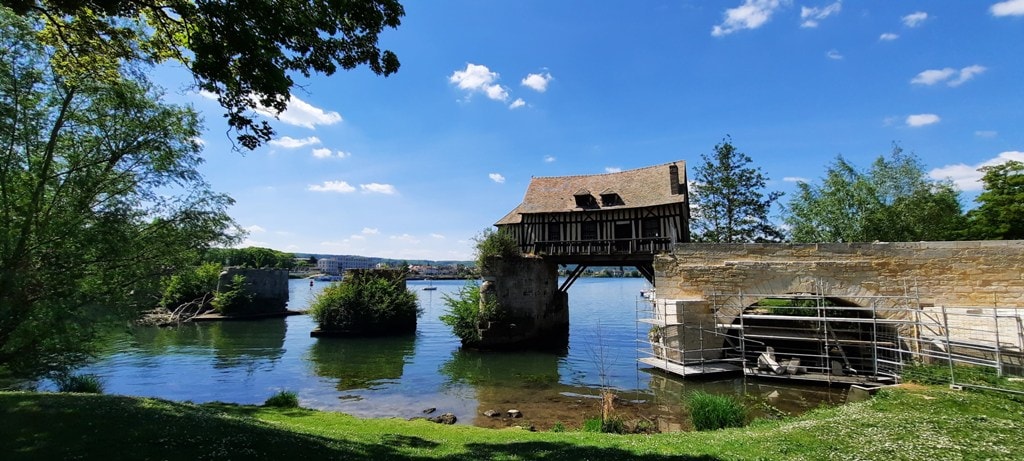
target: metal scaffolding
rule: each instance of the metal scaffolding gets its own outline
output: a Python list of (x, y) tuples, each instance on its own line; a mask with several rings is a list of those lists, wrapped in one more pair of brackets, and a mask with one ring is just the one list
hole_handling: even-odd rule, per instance
[[(710, 308), (696, 313), (678, 306), (689, 301), (655, 299), (638, 301), (638, 325), (651, 325), (647, 340), (641, 340), (639, 362), (683, 377), (713, 373), (742, 372), (750, 376), (849, 384), (874, 385), (900, 382), (905, 367), (911, 364), (948, 365), (951, 385), (959, 385), (953, 370), (958, 364), (994, 369), (996, 376), (1024, 376), (1024, 307), (980, 307), (933, 306), (922, 304), (915, 290), (906, 287), (904, 296), (830, 296), (828, 286), (818, 282), (814, 293), (717, 293), (704, 300)], [(765, 306), (758, 302), (766, 299), (776, 301)]]

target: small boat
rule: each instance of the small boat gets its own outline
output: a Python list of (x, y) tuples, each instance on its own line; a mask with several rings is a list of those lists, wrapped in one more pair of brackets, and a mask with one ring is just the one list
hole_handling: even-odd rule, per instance
[(428, 286), (427, 286), (421, 289), (425, 291), (433, 291), (437, 289), (437, 287), (433, 286), (431, 281), (428, 281)]

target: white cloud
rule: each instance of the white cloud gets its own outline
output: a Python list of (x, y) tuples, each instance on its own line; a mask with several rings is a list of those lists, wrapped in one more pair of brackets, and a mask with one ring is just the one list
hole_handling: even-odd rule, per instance
[(929, 172), (929, 177), (933, 179), (940, 180), (948, 179), (952, 180), (959, 189), (963, 191), (979, 191), (983, 189), (983, 183), (980, 181), (984, 174), (978, 170), (983, 167), (999, 165), (1007, 162), (1013, 160), (1024, 162), (1024, 152), (1016, 151), (1007, 151), (999, 154), (994, 158), (985, 161), (973, 166), (969, 166), (962, 163), (946, 166), (934, 169)]
[(740, 30), (749, 29), (756, 29), (760, 27), (769, 20), (771, 16), (781, 5), (780, 0), (744, 0), (743, 4), (737, 7), (727, 9), (724, 14), (724, 19), (722, 24), (713, 26), (711, 35), (717, 37), (724, 36)]
[(999, 132), (992, 130), (979, 130), (974, 132), (974, 135), (978, 137), (985, 138), (993, 138), (997, 136)]
[(406, 233), (401, 235), (393, 235), (388, 238), (412, 244), (416, 244), (420, 243), (420, 240), (411, 235)]
[(326, 192), (349, 193), (354, 192), (356, 189), (344, 181), (325, 181), (321, 184), (308, 186), (308, 191), (321, 192)]
[(244, 228), (247, 232), (252, 233), (262, 233), (266, 232), (266, 229), (258, 225), (250, 225), (252, 226), (244, 227)]
[(362, 235), (355, 234), (349, 236), (349, 240), (364, 240), (367, 238), (366, 237)]
[(552, 163), (556, 161), (556, 157), (555, 157), (551, 155), (546, 155), (543, 159), (544, 162), (547, 163)]
[(984, 66), (978, 65), (973, 65), (957, 70), (953, 68), (933, 69), (926, 70), (921, 72), (911, 80), (911, 84), (932, 85), (943, 82), (952, 87), (956, 87), (974, 78), (987, 70)]
[(509, 109), (516, 109), (522, 107), (526, 105), (525, 101), (521, 98), (517, 98), (516, 100), (512, 102), (509, 106)]
[(491, 180), (496, 183), (501, 184), (505, 183), (506, 179), (504, 176), (498, 173), (491, 173), (488, 175)]
[(952, 68), (946, 68), (942, 69), (934, 69), (926, 70), (921, 72), (910, 81), (913, 84), (932, 85), (942, 81), (946, 80), (954, 74), (956, 70)]
[(818, 26), (820, 21), (825, 19), (832, 15), (837, 14), (841, 11), (842, 4), (841, 0), (824, 7), (801, 7), (801, 27), (806, 28), (814, 28)]
[(455, 71), (449, 78), (449, 82), (457, 85), (460, 89), (465, 90), (471, 93), (480, 92), (486, 94), (488, 98), (495, 100), (506, 101), (509, 97), (508, 92), (505, 88), (496, 83), (499, 78), (499, 74), (490, 70), (487, 66), (468, 63), (465, 70)]
[(838, 52), (837, 50), (833, 49), (826, 53), (826, 57), (833, 60), (841, 60), (843, 59), (843, 55)]
[(811, 181), (807, 179), (802, 177), (784, 177), (782, 180), (785, 182), (793, 182), (800, 183), (798, 182), (808, 183)]
[(623, 170), (619, 167), (605, 167), (605, 169), (604, 169), (606, 173), (615, 173), (620, 172)]
[(199, 137), (194, 137), (190, 140), (198, 146), (202, 147), (206, 145), (206, 141)]
[(332, 111), (326, 111), (320, 108), (313, 106), (297, 97), (292, 95), (287, 105), (286, 109), (279, 114), (275, 114), (273, 109), (258, 105), (254, 110), (256, 112), (267, 117), (276, 118), (282, 122), (291, 125), (313, 129), (318, 125), (330, 125), (343, 121), (339, 113)]
[(375, 235), (379, 234), (379, 230), (376, 228), (372, 228), (364, 227), (361, 232), (362, 234), (367, 235)]
[(928, 17), (928, 13), (919, 11), (902, 17), (901, 19), (904, 24), (908, 27), (917, 27), (923, 23)]
[(388, 195), (393, 195), (397, 193), (397, 191), (393, 185), (388, 184), (372, 183), (367, 184), (361, 184), (360, 187), (363, 192), (368, 193), (378, 193)]
[(286, 136), (269, 141), (269, 144), (288, 149), (292, 149), (312, 145), (320, 144), (321, 140), (314, 136), (298, 139)]
[(444, 235), (435, 233), (431, 233), (430, 236), (435, 239), (442, 240), (446, 238)]
[(330, 149), (326, 148), (316, 148), (318, 149), (313, 149), (312, 153), (314, 157), (319, 158), (326, 158), (331, 157), (333, 153)]
[(521, 80), (521, 84), (539, 92), (545, 92), (549, 83), (553, 80), (553, 78), (550, 73), (544, 72), (535, 74), (531, 73)]
[(973, 65), (960, 69), (958, 77), (948, 82), (948, 86), (954, 87), (971, 80), (975, 76), (980, 74), (987, 70), (985, 67), (978, 65)]
[(905, 122), (908, 126), (913, 127), (920, 127), (938, 123), (941, 119), (938, 115), (934, 114), (914, 114), (916, 115), (911, 115), (906, 118)]
[(1024, 0), (1008, 0), (993, 4), (990, 8), (990, 13), (994, 16), (998, 17), (1011, 16), (1024, 16)]
[(894, 33), (884, 33), (879, 36), (879, 40), (882, 41), (893, 41), (899, 38), (899, 35)]

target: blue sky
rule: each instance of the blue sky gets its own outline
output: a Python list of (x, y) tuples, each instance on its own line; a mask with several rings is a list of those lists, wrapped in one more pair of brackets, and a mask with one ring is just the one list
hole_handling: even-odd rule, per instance
[(157, 78), (176, 98), (193, 104), (206, 118), (204, 173), (214, 188), (238, 200), (230, 212), (249, 233), (247, 243), (287, 251), (420, 259), (471, 259), (473, 237), (519, 204), (531, 176), (591, 174), (685, 160), (689, 171), (727, 135), (771, 180), (768, 188), (791, 194), (798, 180), (817, 180), (838, 154), (865, 168), (895, 142), (919, 156), (935, 177), (952, 177), (962, 187), (967, 205), (978, 192), (976, 167), (1024, 155), (1024, 1), (808, 1), (764, 0), (611, 2), (406, 0), (403, 25), (382, 35), (380, 45), (397, 53), (403, 65), (398, 73), (385, 79), (363, 69), (301, 80), (288, 111), (274, 122), (278, 140), (244, 156), (233, 151), (218, 104), (185, 88), (186, 75), (178, 69), (161, 69)]

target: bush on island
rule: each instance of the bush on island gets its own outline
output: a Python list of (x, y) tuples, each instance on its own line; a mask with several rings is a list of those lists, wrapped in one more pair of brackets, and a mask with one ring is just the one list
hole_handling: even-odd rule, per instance
[(416, 294), (405, 287), (404, 273), (399, 272), (389, 275), (382, 271), (366, 271), (368, 272), (347, 274), (344, 282), (327, 287), (315, 299), (309, 311), (310, 315), (319, 325), (321, 331), (325, 332), (358, 335), (373, 335), (407, 334), (415, 332), (417, 319), (422, 312), (418, 306)]

